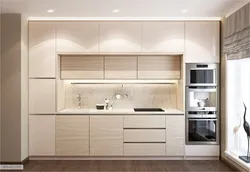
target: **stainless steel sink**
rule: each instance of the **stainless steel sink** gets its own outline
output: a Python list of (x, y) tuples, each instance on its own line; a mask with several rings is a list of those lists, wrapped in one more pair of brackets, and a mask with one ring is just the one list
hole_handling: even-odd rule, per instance
[(137, 112), (164, 112), (164, 110), (160, 108), (134, 108), (134, 111)]

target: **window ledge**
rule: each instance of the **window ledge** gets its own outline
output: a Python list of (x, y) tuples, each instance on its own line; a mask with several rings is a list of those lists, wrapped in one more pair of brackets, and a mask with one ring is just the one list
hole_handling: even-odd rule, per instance
[(250, 163), (245, 163), (244, 161), (240, 160), (238, 156), (237, 156), (231, 152), (227, 151), (225, 151), (226, 156), (239, 165), (247, 170), (249, 170), (250, 168)]

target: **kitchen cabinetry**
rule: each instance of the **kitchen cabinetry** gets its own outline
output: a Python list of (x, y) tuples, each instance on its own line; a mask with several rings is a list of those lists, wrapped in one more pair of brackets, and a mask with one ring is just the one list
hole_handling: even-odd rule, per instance
[(61, 57), (61, 79), (103, 79), (104, 77), (104, 57), (100, 56), (77, 56), (69, 55), (65, 55)]
[(100, 25), (100, 52), (130, 52), (128, 53), (137, 52), (141, 52), (141, 23), (139, 22), (101, 22)]
[(55, 108), (55, 79), (30, 79), (29, 82), (29, 114), (38, 114), (49, 113), (53, 113), (56, 111)]
[(124, 126), (125, 130), (127, 128), (165, 128), (166, 126), (165, 120), (165, 116), (161, 115), (128, 115), (124, 116)]
[(185, 119), (184, 115), (167, 115), (166, 118), (166, 156), (184, 156), (185, 138)]
[(55, 73), (56, 49), (55, 44), (56, 46), (55, 35), (55, 24), (52, 22), (37, 22), (31, 21), (33, 22), (29, 22), (29, 77), (35, 77), (35, 78), (39, 77), (43, 78), (44, 77), (55, 77)]
[(89, 116), (85, 115), (60, 115), (56, 116), (56, 155), (59, 156), (88, 156), (89, 154)]
[(138, 57), (138, 78), (141, 79), (180, 79), (181, 75), (181, 57), (179, 56), (142, 56)]
[(108, 79), (137, 79), (137, 57), (135, 56), (106, 56), (105, 59), (105, 78)]
[(57, 52), (60, 53), (77, 53), (94, 52), (98, 52), (98, 41), (99, 37), (98, 22), (74, 22), (71, 21), (67, 22), (59, 22), (57, 25)]
[(184, 57), (185, 62), (190, 63), (216, 63), (220, 62), (220, 33), (219, 22), (215, 22), (209, 21), (211, 22), (186, 22), (185, 25), (185, 53)]
[(142, 52), (155, 52), (176, 53), (183, 54), (184, 50), (184, 22), (142, 22)]
[(123, 116), (119, 115), (92, 115), (94, 116), (90, 116), (90, 155), (93, 156), (122, 156), (123, 154)]
[(165, 143), (125, 143), (124, 146), (124, 156), (165, 156)]
[(29, 115), (29, 156), (55, 156), (55, 115)]

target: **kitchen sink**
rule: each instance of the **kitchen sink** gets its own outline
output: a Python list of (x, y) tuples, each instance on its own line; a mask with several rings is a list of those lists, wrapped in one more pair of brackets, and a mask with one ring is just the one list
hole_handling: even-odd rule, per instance
[(164, 110), (160, 108), (134, 108), (134, 111), (137, 112), (164, 112)]

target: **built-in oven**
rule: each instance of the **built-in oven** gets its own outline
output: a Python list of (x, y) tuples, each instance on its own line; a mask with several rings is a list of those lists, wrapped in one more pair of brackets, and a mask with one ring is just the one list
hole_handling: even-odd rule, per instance
[(218, 73), (217, 68), (218, 70), (218, 64), (201, 64), (187, 63), (186, 66), (186, 85), (193, 86), (216, 86), (218, 83)]
[(200, 145), (215, 144), (219, 144), (219, 133), (218, 129), (219, 129), (218, 119), (216, 113), (217, 112), (210, 111), (206, 112), (202, 111), (204, 112), (188, 112), (187, 116), (186, 125), (186, 144), (189, 145)]
[(217, 111), (218, 103), (217, 87), (213, 86), (186, 86), (186, 107), (186, 111)]

